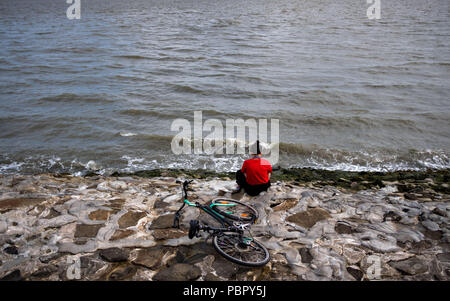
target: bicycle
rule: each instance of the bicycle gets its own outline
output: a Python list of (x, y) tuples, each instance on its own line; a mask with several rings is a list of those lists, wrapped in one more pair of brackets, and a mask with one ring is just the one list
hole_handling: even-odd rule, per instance
[[(179, 228), (179, 220), (181, 216), (181, 212), (186, 205), (197, 208), (207, 213), (220, 223), (221, 227), (212, 227), (206, 224), (202, 224), (197, 220), (191, 220), (189, 224), (189, 238), (201, 237), (200, 230), (209, 234), (206, 241), (212, 236), (213, 238), (213, 246), (219, 254), (228, 260), (237, 264), (253, 267), (257, 267), (264, 266), (270, 259), (270, 255), (266, 247), (254, 239), (250, 231), (251, 224), (255, 223), (258, 217), (258, 213), (255, 209), (248, 205), (235, 200), (220, 198), (210, 201), (207, 205), (197, 202), (193, 203), (188, 200), (187, 190), (189, 185), (193, 180), (183, 181), (182, 197), (183, 195), (183, 204), (175, 214), (173, 228)], [(243, 235), (247, 231), (250, 237)]]

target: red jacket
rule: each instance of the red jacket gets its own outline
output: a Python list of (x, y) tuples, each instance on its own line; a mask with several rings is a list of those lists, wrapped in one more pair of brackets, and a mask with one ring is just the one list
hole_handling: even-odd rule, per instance
[(258, 158), (250, 159), (244, 161), (241, 171), (247, 175), (246, 180), (248, 184), (253, 185), (258, 185), (267, 183), (269, 180), (268, 173), (272, 173), (272, 168), (270, 164), (267, 160)]

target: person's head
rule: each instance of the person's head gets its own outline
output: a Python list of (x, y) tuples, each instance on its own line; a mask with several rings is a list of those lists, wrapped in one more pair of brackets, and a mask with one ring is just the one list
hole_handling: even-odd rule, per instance
[(254, 149), (254, 144), (253, 147), (250, 147), (250, 153), (252, 157), (256, 157), (260, 158), (262, 157), (262, 153), (260, 149), (260, 144), (258, 139), (256, 142), (256, 149)]

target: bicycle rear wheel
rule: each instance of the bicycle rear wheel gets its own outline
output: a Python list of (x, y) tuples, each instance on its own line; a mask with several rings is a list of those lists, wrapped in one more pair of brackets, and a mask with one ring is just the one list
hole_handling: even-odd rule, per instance
[(219, 198), (212, 200), (210, 206), (213, 210), (227, 218), (238, 221), (254, 223), (258, 218), (258, 212), (252, 207), (236, 200)]
[(270, 259), (270, 255), (267, 249), (262, 244), (255, 240), (248, 238), (241, 238), (239, 234), (235, 233), (223, 233), (214, 237), (213, 242), (214, 247), (220, 255), (232, 262), (245, 266), (256, 267), (264, 266)]

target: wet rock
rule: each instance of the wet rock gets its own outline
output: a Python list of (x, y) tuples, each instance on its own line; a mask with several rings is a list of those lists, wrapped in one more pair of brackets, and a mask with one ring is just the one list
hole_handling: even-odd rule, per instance
[(153, 281), (190, 281), (198, 279), (201, 275), (201, 271), (199, 267), (192, 265), (179, 263), (169, 267), (161, 269), (158, 273), (153, 276)]
[(20, 270), (15, 270), (7, 274), (1, 278), (0, 277), (0, 281), (19, 281), (24, 280), (21, 275), (21, 274)]
[(152, 222), (149, 228), (149, 230), (162, 229), (172, 228), (174, 220), (174, 214), (166, 214), (168, 215), (164, 215), (160, 216), (153, 221)]
[(130, 236), (136, 233), (132, 230), (121, 230), (119, 229), (114, 232), (115, 233), (111, 236), (110, 241), (112, 241), (119, 240)]
[(115, 247), (114, 248), (110, 248), (101, 250), (99, 253), (100, 257), (109, 262), (118, 262), (127, 261), (129, 256), (128, 252), (122, 249)]
[(426, 263), (422, 260), (419, 259), (415, 257), (409, 259), (401, 261), (393, 262), (389, 262), (389, 265), (395, 268), (401, 272), (406, 274), (413, 275), (424, 273), (428, 271), (428, 267)]
[(139, 220), (147, 215), (146, 214), (145, 212), (140, 212), (130, 211), (122, 215), (118, 221), (119, 227), (122, 229), (134, 226), (136, 226)]
[(292, 222), (304, 228), (308, 229), (315, 225), (317, 222), (331, 217), (331, 215), (325, 210), (318, 208), (314, 208), (301, 212), (297, 213), (288, 217), (286, 220), (290, 222)]
[(107, 210), (106, 210), (98, 209), (100, 210), (96, 210), (89, 213), (88, 217), (90, 220), (97, 221), (99, 220), (103, 221), (107, 220), (111, 212)]
[(97, 224), (91, 225), (81, 224), (77, 224), (74, 236), (75, 238), (80, 237), (87, 238), (91, 238), (96, 237), (99, 230), (101, 228), (105, 225), (103, 224)]

